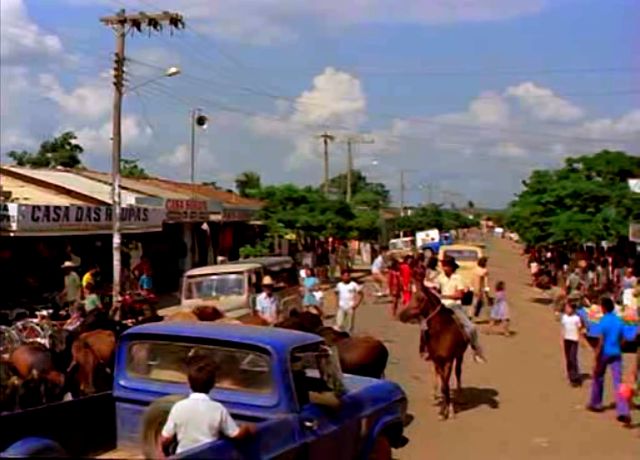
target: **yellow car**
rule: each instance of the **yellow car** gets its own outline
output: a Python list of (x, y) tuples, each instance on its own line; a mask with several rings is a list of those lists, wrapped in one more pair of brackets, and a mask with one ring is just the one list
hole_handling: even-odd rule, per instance
[(440, 246), (438, 257), (441, 263), (443, 259), (448, 256), (453, 257), (459, 266), (457, 271), (463, 279), (467, 287), (472, 287), (474, 269), (477, 267), (477, 261), (484, 256), (483, 246), (478, 245), (454, 244), (450, 245)]

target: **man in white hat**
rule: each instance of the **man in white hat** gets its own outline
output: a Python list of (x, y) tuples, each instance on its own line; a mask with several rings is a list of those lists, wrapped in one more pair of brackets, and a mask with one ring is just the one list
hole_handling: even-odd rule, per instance
[(61, 267), (64, 272), (64, 288), (60, 296), (61, 300), (65, 307), (71, 307), (81, 300), (82, 286), (79, 275), (75, 271), (76, 265), (71, 261), (65, 261)]
[(258, 295), (256, 301), (256, 311), (257, 315), (270, 324), (274, 324), (278, 321), (280, 309), (279, 301), (273, 290), (274, 283), (271, 277), (267, 275), (262, 279), (262, 288), (263, 292)]

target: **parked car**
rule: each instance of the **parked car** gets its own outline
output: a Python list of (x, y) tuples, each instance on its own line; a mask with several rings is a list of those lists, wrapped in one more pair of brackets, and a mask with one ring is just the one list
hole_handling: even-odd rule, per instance
[(342, 374), (335, 355), (319, 336), (285, 329), (210, 323), (159, 322), (135, 327), (121, 335), (116, 357), (113, 392), (0, 416), (0, 450), (6, 449), (2, 455), (25, 457), (38, 454), (85, 456), (100, 454), (105, 458), (136, 458), (153, 456), (157, 437), (173, 404), (189, 393), (185, 362), (190, 353), (203, 351), (215, 356), (218, 365), (216, 385), (211, 394), (214, 399), (224, 404), (237, 422), (256, 423), (256, 434), (242, 441), (222, 439), (195, 447), (180, 454), (177, 458), (222, 459), (391, 459), (391, 448), (400, 448), (408, 442), (403, 432), (407, 408), (407, 396), (395, 382)]

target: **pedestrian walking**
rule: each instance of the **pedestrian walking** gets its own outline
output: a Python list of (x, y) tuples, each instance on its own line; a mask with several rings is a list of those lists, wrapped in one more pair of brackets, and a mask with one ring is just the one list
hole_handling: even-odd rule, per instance
[(360, 305), (363, 299), (362, 287), (359, 284), (352, 280), (349, 271), (343, 271), (341, 275), (341, 280), (336, 286), (336, 293), (338, 297), (338, 309), (336, 315), (336, 329), (346, 332), (352, 333), (355, 326), (355, 312)]
[(601, 304), (604, 314), (600, 321), (598, 331), (599, 340), (596, 351), (596, 362), (594, 367), (590, 401), (587, 408), (591, 411), (598, 412), (603, 411), (602, 403), (604, 388), (604, 379), (607, 368), (611, 368), (612, 377), (616, 402), (617, 420), (625, 425), (630, 425), (630, 411), (628, 401), (619, 393), (622, 373), (622, 353), (621, 346), (623, 339), (623, 322), (614, 312), (614, 303), (611, 298), (606, 297), (601, 300)]
[(488, 270), (487, 268), (488, 258), (484, 256), (477, 260), (477, 265), (474, 270), (473, 277), (474, 301), (474, 315), (473, 313), (474, 321), (478, 319), (487, 297), (489, 289)]
[(66, 261), (61, 267), (64, 272), (64, 288), (60, 295), (60, 298), (64, 308), (69, 308), (75, 306), (82, 298), (82, 284), (79, 275), (75, 272), (76, 264), (72, 261)]
[(381, 297), (389, 294), (389, 290), (388, 286), (385, 286), (386, 279), (384, 273), (386, 269), (385, 255), (388, 249), (384, 246), (380, 248), (380, 252), (373, 262), (371, 266), (371, 271), (373, 280), (376, 286), (376, 296)]
[(399, 267), (399, 263), (394, 259), (391, 263), (389, 267), (388, 274), (388, 279), (387, 283), (390, 294), (391, 300), (390, 304), (391, 310), (391, 315), (392, 319), (396, 318), (401, 297), (402, 297), (402, 285), (400, 271)]
[(510, 325), (510, 316), (508, 304), (506, 298), (506, 286), (504, 281), (497, 281), (495, 288), (495, 301), (491, 311), (490, 317), (491, 317), (490, 329), (493, 333), (499, 325), (502, 325), (502, 334), (506, 336), (511, 336)]
[(407, 254), (404, 259), (400, 265), (400, 272), (402, 288), (402, 300), (403, 306), (408, 305), (411, 298), (412, 293), (411, 288), (412, 275), (411, 268), (411, 256)]
[(565, 311), (561, 318), (563, 344), (567, 376), (571, 385), (575, 387), (581, 386), (582, 382), (579, 370), (578, 357), (579, 341), (580, 335), (583, 330), (583, 326), (581, 318), (577, 314), (577, 307), (575, 298), (568, 301), (565, 307)]
[(322, 311), (320, 307), (320, 300), (317, 295), (320, 291), (320, 282), (316, 275), (314, 268), (307, 267), (305, 276), (303, 280), (303, 306), (306, 310), (322, 316)]

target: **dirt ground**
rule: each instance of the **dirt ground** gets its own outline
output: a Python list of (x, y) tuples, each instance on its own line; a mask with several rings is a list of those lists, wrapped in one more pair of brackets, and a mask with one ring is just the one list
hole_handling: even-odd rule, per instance
[[(402, 324), (389, 318), (385, 303), (367, 303), (359, 310), (356, 325), (358, 333), (368, 333), (383, 339), (392, 352), (386, 377), (401, 384), (409, 396), (409, 411), (415, 418), (408, 429), (409, 445), (393, 454), (400, 460), (449, 459), (598, 459), (640, 459), (640, 429), (624, 429), (615, 420), (615, 410), (611, 409), (599, 415), (585, 411), (591, 382), (578, 389), (570, 388), (564, 373), (559, 327), (549, 306), (534, 302), (539, 293), (528, 285), (528, 272), (515, 244), (497, 239), (489, 242), (488, 252), (491, 281), (505, 280), (515, 335), (511, 337), (481, 335), (481, 339), (489, 360), (488, 364), (475, 364), (467, 351), (463, 374), (463, 402), (454, 420), (439, 421), (432, 397), (433, 370), (418, 357), (418, 326)], [(593, 359), (591, 351), (583, 346), (580, 352), (581, 371), (591, 373)], [(605, 404), (613, 401), (611, 387), (607, 380), (605, 391)], [(640, 421), (640, 415), (637, 410), (634, 414), (636, 426)]]

